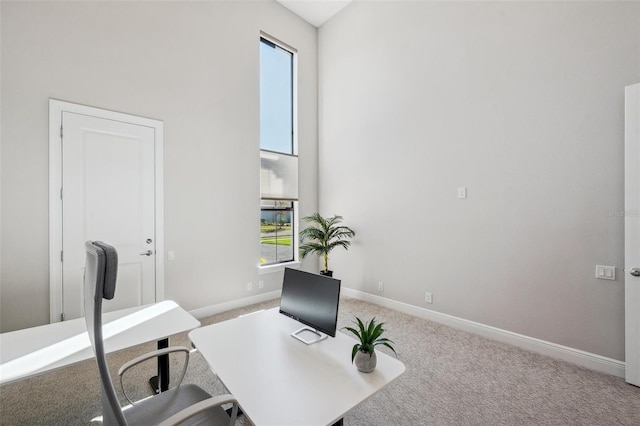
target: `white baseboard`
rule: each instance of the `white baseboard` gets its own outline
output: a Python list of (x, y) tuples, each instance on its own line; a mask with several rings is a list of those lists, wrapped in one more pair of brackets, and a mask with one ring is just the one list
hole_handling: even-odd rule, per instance
[(342, 295), (373, 303), (404, 313), (436, 322), (509, 344), (545, 355), (560, 359), (597, 371), (625, 378), (625, 363), (621, 361), (531, 337), (449, 315), (400, 302), (356, 290), (343, 287), (340, 291)]
[(199, 319), (235, 309), (270, 300), (276, 299), (281, 296), (281, 290), (278, 290), (270, 292), (234, 300), (189, 311), (190, 314)]

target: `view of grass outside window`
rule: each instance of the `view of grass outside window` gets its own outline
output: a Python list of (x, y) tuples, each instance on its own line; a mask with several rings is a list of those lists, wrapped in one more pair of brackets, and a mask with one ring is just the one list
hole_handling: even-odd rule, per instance
[[(282, 187), (289, 187), (288, 182), (294, 182), (297, 189), (297, 160), (294, 150), (295, 132), (294, 119), (294, 53), (265, 38), (260, 38), (260, 146), (262, 151), (267, 153), (261, 166), (261, 195), (260, 239), (261, 253), (260, 262), (262, 266), (294, 261), (296, 257), (294, 249), (297, 245), (297, 233), (295, 229), (295, 213), (297, 197), (297, 190), (294, 196), (287, 194), (273, 196)], [(294, 177), (279, 167), (274, 153), (283, 154), (294, 159), (295, 172)]]
[[(261, 251), (261, 264), (267, 264), (279, 263), (293, 260), (293, 221), (294, 215), (293, 206), (293, 202), (273, 201), (273, 207), (262, 208), (261, 215), (260, 233)], [(267, 200), (262, 203), (269, 203)]]

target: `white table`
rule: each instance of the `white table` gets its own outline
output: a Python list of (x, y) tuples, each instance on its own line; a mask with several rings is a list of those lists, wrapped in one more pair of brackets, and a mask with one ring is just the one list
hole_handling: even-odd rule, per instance
[[(0, 384), (4, 384), (88, 359), (93, 358), (94, 354), (88, 337), (84, 317), (71, 320), (0, 334)], [(103, 330), (106, 353), (113, 352), (150, 341), (165, 342), (169, 336), (199, 327), (201, 323), (173, 301), (164, 301), (156, 304), (141, 306), (103, 314)]]
[(303, 326), (299, 323), (281, 314), (275, 308), (193, 330), (189, 333), (189, 337), (227, 388), (237, 399), (247, 417), (257, 426), (278, 426), (329, 425), (339, 421), (350, 410), (402, 374), (405, 370), (404, 363), (377, 350), (377, 367), (373, 373), (360, 373), (351, 361), (351, 352), (356, 340), (338, 331), (335, 338), (329, 338), (308, 346), (290, 335)]

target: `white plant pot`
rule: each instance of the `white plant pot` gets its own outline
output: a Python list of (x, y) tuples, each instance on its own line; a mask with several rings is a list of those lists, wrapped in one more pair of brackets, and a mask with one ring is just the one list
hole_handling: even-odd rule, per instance
[(375, 351), (371, 354), (359, 350), (356, 354), (354, 362), (359, 371), (364, 373), (368, 373), (373, 372), (376, 366), (377, 360)]

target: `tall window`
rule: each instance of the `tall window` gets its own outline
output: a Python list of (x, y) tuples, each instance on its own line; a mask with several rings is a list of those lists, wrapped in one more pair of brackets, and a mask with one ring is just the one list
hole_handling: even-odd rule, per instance
[(260, 136), (261, 158), (261, 203), (260, 236), (261, 255), (260, 264), (264, 266), (293, 261), (296, 259), (297, 235), (295, 227), (295, 216), (297, 207), (298, 161), (296, 154), (295, 97), (295, 84), (294, 79), (295, 53), (265, 38), (260, 38)]

